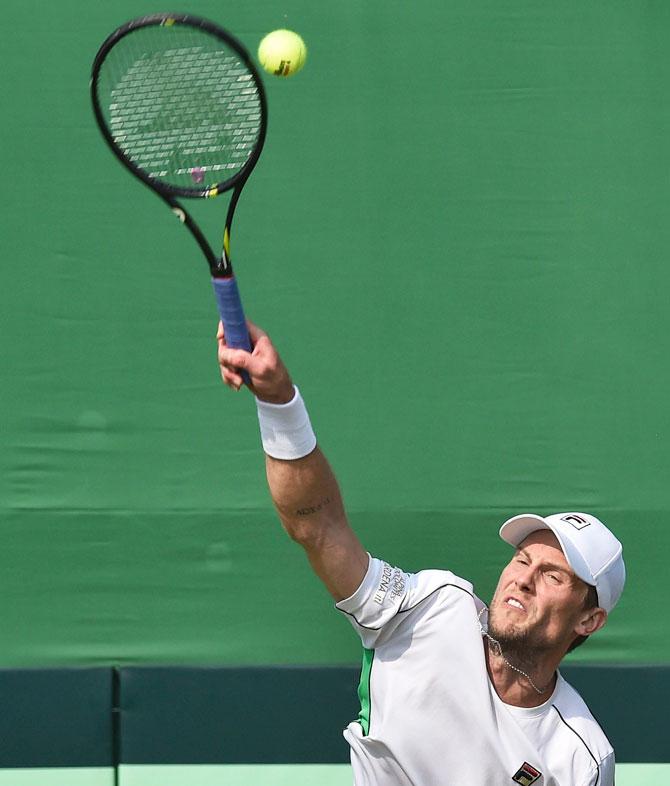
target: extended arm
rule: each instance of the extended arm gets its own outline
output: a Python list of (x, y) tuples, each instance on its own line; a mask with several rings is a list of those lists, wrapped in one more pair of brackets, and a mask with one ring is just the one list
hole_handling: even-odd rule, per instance
[[(266, 471), (270, 493), (283, 525), (290, 537), (303, 546), (313, 568), (335, 600), (346, 598), (357, 589), (367, 570), (368, 556), (348, 523), (337, 481), (325, 457), (317, 446), (304, 456), (287, 460), (266, 455)], [(274, 416), (281, 418), (284, 409), (294, 400), (295, 390), (288, 373), (267, 335), (250, 322), (250, 333), (254, 346), (252, 353), (226, 348), (221, 328), (219, 332), (219, 361), (224, 381), (230, 388), (239, 389), (243, 382), (237, 370), (244, 368), (251, 378), (252, 390), (260, 401), (270, 404)]]

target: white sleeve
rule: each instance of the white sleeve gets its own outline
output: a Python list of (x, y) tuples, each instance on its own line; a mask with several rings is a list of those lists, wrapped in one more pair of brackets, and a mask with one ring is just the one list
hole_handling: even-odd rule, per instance
[(395, 628), (402, 618), (397, 614), (409, 612), (420, 602), (442, 587), (454, 581), (471, 589), (471, 585), (449, 572), (438, 570), (424, 570), (417, 573), (408, 573), (381, 560), (370, 556), (368, 569), (362, 582), (354, 594), (336, 604), (336, 608), (345, 613), (360, 636), (365, 647), (372, 648), (377, 645), (381, 637), (389, 635)]
[(615, 754), (613, 752), (600, 761), (600, 777), (598, 781), (598, 786), (614, 786), (615, 780)]

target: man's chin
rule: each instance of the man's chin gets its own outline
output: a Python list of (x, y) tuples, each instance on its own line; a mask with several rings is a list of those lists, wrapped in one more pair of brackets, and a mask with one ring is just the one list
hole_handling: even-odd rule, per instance
[(488, 635), (498, 643), (502, 652), (520, 662), (533, 663), (540, 654), (548, 649), (548, 643), (537, 629), (533, 629), (527, 624), (516, 623), (506, 620), (498, 626), (498, 620), (493, 619), (489, 621)]
[[(516, 638), (526, 636), (527, 626), (527, 619), (516, 619), (510, 618), (510, 615), (505, 614), (503, 609), (503, 613), (495, 612), (489, 614), (488, 625), (488, 633), (495, 638), (499, 636)], [(494, 637), (494, 630), (498, 635)]]
[(489, 626), (488, 634), (502, 645), (501, 646), (513, 644), (523, 644), (527, 642), (529, 637), (526, 629), (519, 626), (510, 624), (499, 627), (495, 626)]
[(489, 619), (488, 632), (489, 636), (499, 642), (500, 646), (504, 649), (515, 649), (527, 647), (530, 643), (531, 635), (526, 621), (516, 621), (508, 619), (499, 619), (498, 615), (492, 615)]

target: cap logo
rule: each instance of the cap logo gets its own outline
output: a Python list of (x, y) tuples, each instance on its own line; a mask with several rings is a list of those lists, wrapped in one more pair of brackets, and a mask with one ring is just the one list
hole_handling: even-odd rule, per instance
[(575, 529), (580, 530), (590, 525), (590, 522), (578, 515), (573, 513), (562, 517), (560, 520), (564, 521), (572, 525)]
[(512, 776), (512, 780), (522, 786), (530, 786), (530, 784), (534, 783), (541, 777), (542, 773), (525, 761), (518, 771)]

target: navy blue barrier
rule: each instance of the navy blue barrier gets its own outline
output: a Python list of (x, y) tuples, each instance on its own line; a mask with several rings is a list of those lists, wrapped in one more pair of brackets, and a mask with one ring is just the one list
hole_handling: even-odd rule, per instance
[[(145, 667), (0, 670), (0, 692), (3, 710), (0, 714), (0, 768), (109, 767), (125, 764), (347, 763), (349, 750), (340, 732), (358, 713), (356, 689), (360, 670), (355, 667), (295, 667)], [(670, 666), (568, 666), (561, 672), (580, 691), (612, 741), (619, 762), (670, 762), (665, 709), (670, 702)]]

